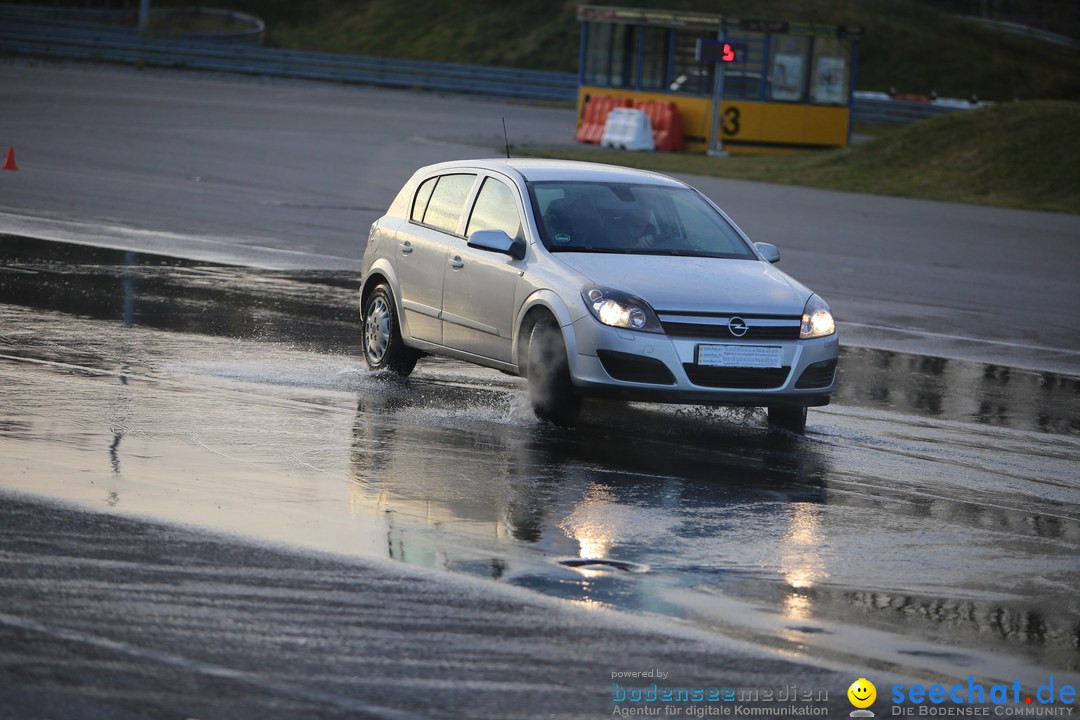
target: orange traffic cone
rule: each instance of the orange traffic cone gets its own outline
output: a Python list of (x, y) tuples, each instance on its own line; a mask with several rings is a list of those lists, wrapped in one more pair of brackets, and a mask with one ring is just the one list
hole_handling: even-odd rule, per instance
[(2, 169), (5, 170), (9, 170), (13, 171), (18, 170), (15, 160), (14, 152), (14, 148), (9, 146), (5, 162)]

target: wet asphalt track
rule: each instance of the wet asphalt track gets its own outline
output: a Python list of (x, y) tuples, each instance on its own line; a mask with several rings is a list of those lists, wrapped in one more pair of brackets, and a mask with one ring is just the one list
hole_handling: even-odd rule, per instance
[[(489, 590), (483, 583), (409, 571), (407, 567), (318, 556), (98, 513), (80, 512), (4, 494), (0, 539), (0, 717), (94, 720), (176, 719), (353, 718), (357, 719), (602, 717), (612, 714), (612, 672), (661, 669), (675, 686), (692, 687), (773, 688), (780, 684), (818, 690), (845, 687), (850, 681), (840, 673), (764, 655), (698, 633), (562, 605), (534, 594)], [(836, 709), (845, 703), (842, 694), (831, 692), (829, 700), (816, 705)]]
[[(520, 380), (450, 362), (425, 360), (405, 383), (369, 374), (358, 360), (353, 278), (350, 274), (265, 272), (7, 239), (0, 277), (0, 470), (5, 490), (62, 499), (112, 514), (155, 518), (356, 559), (359, 576), (394, 583), (387, 559), (535, 591), (585, 609), (614, 608), (781, 652), (792, 660), (919, 678), (1075, 678), (1080, 668), (1078, 605), (1080, 381), (1057, 375), (860, 349), (846, 349), (838, 402), (812, 413), (807, 438), (769, 431), (753, 412), (592, 404), (574, 433), (534, 421)], [(54, 663), (65, 652), (104, 654), (126, 669), (86, 681), (110, 708), (140, 676), (127, 654), (170, 671), (184, 657), (194, 685), (214, 684), (210, 697), (233, 698), (243, 712), (263, 713), (276, 696), (267, 689), (292, 661), (274, 642), (302, 655), (307, 643), (336, 642), (364, 668), (396, 653), (335, 634), (316, 610), (279, 629), (275, 620), (320, 578), (294, 553), (233, 547), (172, 559), (161, 529), (44, 508), (7, 497), (0, 627), (10, 636), (5, 667), (16, 679), (15, 707), (36, 706), (49, 688), (62, 688), (70, 702), (92, 702)], [(465, 706), (452, 682), (422, 701), (400, 668), (368, 683), (316, 666), (286, 672), (283, 700), (333, 717), (344, 700), (452, 717)], [(477, 701), (490, 709), (545, 690), (518, 635), (536, 632), (533, 610), (495, 611), (484, 632), (512, 643), (450, 673), (457, 678), (498, 671), (519, 679)], [(710, 659), (655, 655), (689, 684), (747, 668), (753, 682), (779, 685), (792, 672), (839, 691), (837, 676), (812, 667), (778, 668), (727, 648)], [(585, 661), (554, 711), (611, 712), (604, 670), (623, 651), (616, 647), (553, 650), (552, 666)], [(458, 662), (459, 645), (483, 640), (455, 630), (429, 609), (402, 622), (436, 638), (424, 663)], [(200, 574), (220, 553), (271, 558), (249, 581), (257, 590), (216, 586)], [(336, 586), (313, 602), (330, 603), (335, 617), (361, 611), (332, 599), (340, 592), (362, 607), (393, 605)], [(570, 638), (597, 637), (590, 616), (566, 609), (583, 629)], [(222, 625), (239, 624), (237, 641), (218, 642)], [(231, 578), (248, 560), (237, 559), (214, 571)], [(148, 691), (139, 708), (174, 700)], [(326, 560), (355, 583), (348, 560)], [(381, 622), (362, 613), (348, 627)], [(203, 601), (187, 592), (207, 581)], [(556, 647), (568, 638), (544, 629)], [(130, 566), (117, 546), (132, 545)], [(216, 667), (248, 673), (224, 678)], [(139, 577), (160, 572), (160, 586)]]

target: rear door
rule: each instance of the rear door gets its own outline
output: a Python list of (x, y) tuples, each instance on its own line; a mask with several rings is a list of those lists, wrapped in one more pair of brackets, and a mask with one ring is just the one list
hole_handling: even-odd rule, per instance
[(449, 251), (449, 244), (457, 232), (466, 200), (470, 195), (477, 176), (471, 173), (449, 173), (428, 178), (419, 185), (411, 206), (409, 221), (398, 230), (395, 261), (402, 298), (402, 309), (409, 333), (415, 338), (439, 344), (443, 342), (440, 316), (443, 291), (443, 277)]

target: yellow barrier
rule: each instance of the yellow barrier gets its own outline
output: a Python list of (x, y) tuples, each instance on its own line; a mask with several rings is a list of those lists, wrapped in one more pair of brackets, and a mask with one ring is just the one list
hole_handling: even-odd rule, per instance
[[(846, 107), (792, 103), (737, 100), (725, 100), (721, 107), (720, 123), (724, 150), (734, 154), (773, 154), (817, 148), (841, 147), (847, 144), (851, 110)], [(607, 96), (643, 100), (661, 100), (674, 102), (680, 112), (688, 151), (704, 152), (711, 144), (712, 99), (653, 92), (639, 92), (608, 88), (581, 86), (578, 93), (578, 128), (581, 123), (587, 96)]]

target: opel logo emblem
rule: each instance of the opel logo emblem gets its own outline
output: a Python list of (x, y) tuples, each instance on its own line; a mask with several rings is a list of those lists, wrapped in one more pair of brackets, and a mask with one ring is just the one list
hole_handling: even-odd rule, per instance
[(749, 327), (743, 319), (739, 317), (734, 317), (729, 321), (728, 328), (732, 335), (736, 337), (742, 337), (746, 335), (749, 329)]

